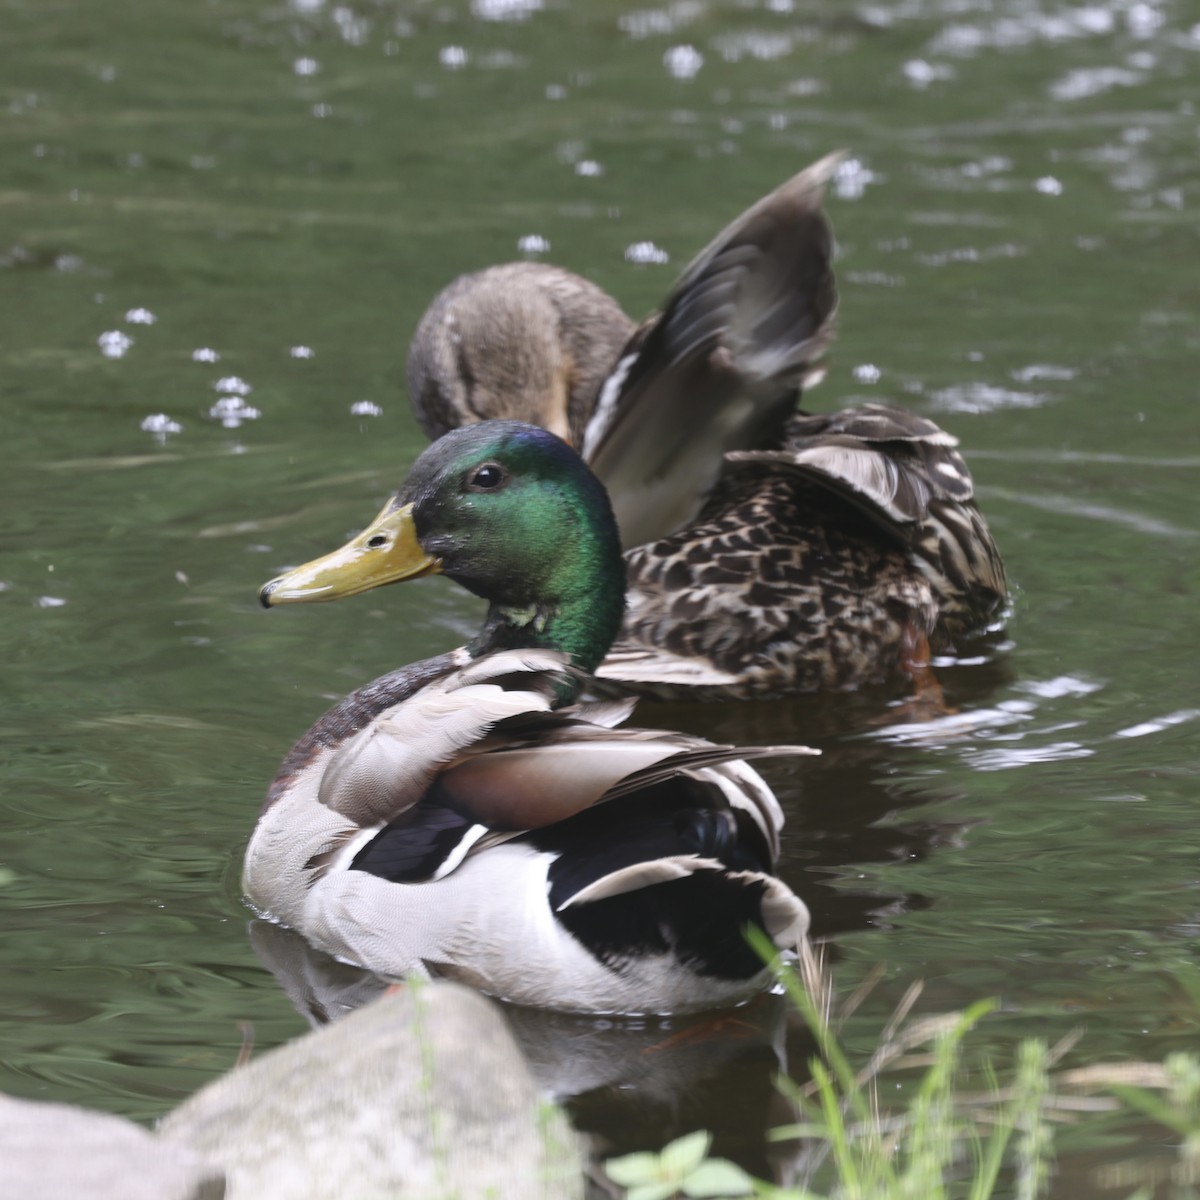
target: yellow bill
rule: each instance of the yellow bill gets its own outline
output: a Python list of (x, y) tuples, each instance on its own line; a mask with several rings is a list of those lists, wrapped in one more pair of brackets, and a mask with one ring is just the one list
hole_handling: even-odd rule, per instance
[(287, 603), (320, 602), (352, 596), (390, 583), (440, 572), (442, 562), (423, 550), (416, 536), (411, 504), (395, 509), (390, 501), (370, 525), (360, 534), (338, 550), (295, 568), (264, 585), (258, 596), (265, 608)]

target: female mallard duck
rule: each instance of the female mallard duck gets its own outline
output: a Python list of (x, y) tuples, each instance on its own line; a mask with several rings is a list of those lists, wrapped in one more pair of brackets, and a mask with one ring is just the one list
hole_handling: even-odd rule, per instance
[(429, 435), (499, 415), (537, 422), (571, 440), (608, 488), (628, 552), (629, 604), (621, 635), (596, 674), (637, 692), (676, 698), (740, 698), (882, 682), (902, 671), (921, 683), (931, 649), (988, 622), (1006, 600), (1004, 565), (974, 499), (972, 479), (953, 437), (928, 420), (900, 408), (871, 404), (820, 417), (796, 411), (797, 396), (820, 374), (818, 362), (832, 332), (836, 293), (831, 261), (832, 232), (819, 206), (837, 155), (815, 164), (754, 205), (715, 239), (685, 270), (658, 314), (636, 329), (608, 294), (576, 275), (542, 263), (511, 263), (457, 279), (436, 298), (416, 329), (408, 360), (408, 390), (418, 418)]
[(768, 979), (762, 961), (743, 938), (747, 924), (764, 929), (780, 949), (795, 945), (807, 929), (808, 911), (784, 884), (771, 876), (783, 814), (768, 787), (741, 758), (806, 751), (797, 747), (737, 749), (682, 735), (616, 727), (633, 703), (575, 703), (582, 684), (608, 648), (622, 621), (624, 574), (617, 531), (603, 488), (567, 444), (536, 426), (491, 421), (453, 431), (426, 450), (373, 524), (344, 548), (273, 580), (260, 593), (264, 605), (331, 599), (439, 571), (490, 602), (484, 625), (469, 646), (392, 672), (356, 691), (327, 713), (291, 751), (275, 778), (247, 851), (243, 887), (252, 905), (329, 952), (383, 974), (439, 973), (524, 1004), (586, 1011), (665, 1012), (716, 1006), (748, 995)]

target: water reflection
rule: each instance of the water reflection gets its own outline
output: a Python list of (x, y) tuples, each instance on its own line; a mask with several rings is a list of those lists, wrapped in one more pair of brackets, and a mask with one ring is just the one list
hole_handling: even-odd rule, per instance
[[(637, 1149), (657, 1149), (679, 1134), (701, 1128), (717, 1130), (716, 1152), (733, 1156), (761, 1176), (775, 1176), (764, 1132), (792, 1118), (774, 1083), (775, 1073), (789, 1068), (789, 1051), (803, 1065), (814, 1049), (802, 1036), (788, 1043), (788, 1021), (783, 998), (772, 993), (724, 1013), (674, 1018), (600, 1018), (498, 1005), (541, 1091), (566, 1107), (578, 1132), (587, 1135), (595, 1158)], [(255, 920), (250, 926), (251, 945), (300, 1013), (315, 1027), (340, 1018), (390, 987), (390, 982), (319, 953), (290, 930)]]

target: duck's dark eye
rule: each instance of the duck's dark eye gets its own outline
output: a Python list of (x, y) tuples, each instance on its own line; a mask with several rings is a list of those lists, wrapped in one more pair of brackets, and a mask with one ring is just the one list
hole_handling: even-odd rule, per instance
[(485, 463), (477, 468), (471, 475), (468, 482), (471, 491), (490, 491), (498, 489), (507, 481), (508, 476), (501, 466), (494, 463)]

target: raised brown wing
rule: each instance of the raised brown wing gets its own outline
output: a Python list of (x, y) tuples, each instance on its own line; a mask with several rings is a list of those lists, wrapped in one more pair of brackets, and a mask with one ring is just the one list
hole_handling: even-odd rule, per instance
[(721, 470), (723, 454), (731, 450), (776, 445), (798, 393), (831, 336), (837, 296), (832, 268), (832, 233), (819, 203), (840, 157), (832, 154), (799, 174), (738, 217), (685, 269), (660, 314), (638, 330), (602, 391), (584, 439), (582, 454), (610, 490), (625, 546), (637, 545), (669, 532), (693, 516)]

